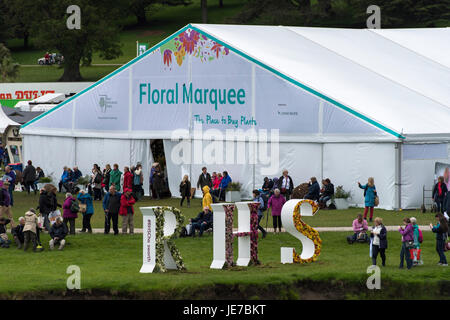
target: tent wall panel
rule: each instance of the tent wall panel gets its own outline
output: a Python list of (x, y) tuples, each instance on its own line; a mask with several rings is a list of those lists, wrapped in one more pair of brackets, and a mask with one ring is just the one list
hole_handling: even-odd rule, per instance
[(358, 206), (364, 206), (364, 202), (363, 191), (357, 185), (358, 180), (362, 184), (366, 184), (368, 177), (374, 177), (376, 187), (380, 200), (379, 208), (388, 209), (393, 209), (395, 205), (395, 145), (389, 143), (367, 144), (369, 143), (351, 144), (324, 144), (324, 163), (323, 161), (324, 178), (330, 178), (335, 187), (342, 185), (346, 191), (351, 191), (352, 197), (349, 202)]
[(38, 136), (27, 135), (23, 137), (23, 153), (25, 161), (32, 160), (35, 167), (39, 166), (42, 168), (46, 176), (51, 176), (53, 179), (53, 183), (57, 184), (59, 182), (64, 166), (75, 166), (75, 138), (61, 137)]
[[(420, 208), (422, 204), (423, 192), (423, 186), (427, 190), (431, 190), (434, 184), (435, 170), (435, 163), (438, 162), (450, 163), (450, 144), (447, 144), (447, 158), (423, 159), (410, 160), (412, 154), (416, 154), (416, 158), (430, 157), (430, 153), (421, 152), (421, 150), (435, 150), (434, 156), (439, 157), (444, 157), (446, 152), (442, 152), (440, 145), (415, 144), (413, 145), (405, 145), (403, 149), (409, 149), (408, 154), (405, 160), (405, 153), (402, 162), (401, 177), (401, 204), (403, 209)], [(428, 191), (425, 195), (429, 197), (432, 194)], [(425, 203), (430, 203), (430, 198)]]

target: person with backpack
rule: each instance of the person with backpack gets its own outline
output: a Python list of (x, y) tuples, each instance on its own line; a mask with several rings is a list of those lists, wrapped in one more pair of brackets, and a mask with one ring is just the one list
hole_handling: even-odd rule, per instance
[(436, 250), (438, 254), (440, 259), (438, 263), (438, 265), (443, 266), (448, 266), (447, 260), (445, 254), (444, 255), (445, 243), (447, 238), (448, 228), (447, 220), (445, 218), (442, 213), (437, 213), (435, 216), (437, 222), (437, 226), (433, 226), (430, 222), (430, 227), (433, 233), (436, 233)]
[(259, 229), (262, 233), (262, 237), (265, 238), (267, 233), (265, 229), (260, 225), (260, 222), (263, 217), (263, 211), (266, 210), (264, 201), (262, 197), (261, 196), (259, 191), (255, 189), (254, 191), (253, 189), (253, 201), (256, 202), (260, 203), (260, 205), (258, 209), (258, 231)]
[(404, 218), (403, 221), (405, 227), (399, 227), (399, 231), (402, 236), (402, 245), (400, 255), (400, 263), (399, 268), (403, 270), (404, 263), (405, 258), (406, 260), (407, 265), (407, 269), (412, 269), (412, 260), (410, 254), (410, 249), (413, 249), (414, 245), (414, 238), (413, 229), (410, 218)]
[(365, 204), (364, 215), (364, 219), (367, 220), (367, 215), (370, 208), (370, 220), (368, 221), (372, 222), (375, 204), (375, 200), (377, 196), (377, 194), (374, 182), (374, 178), (370, 176), (366, 185), (361, 185), (360, 181), (358, 184), (359, 188), (363, 189), (364, 191)]
[(133, 171), (133, 192), (136, 196), (136, 200), (137, 200), (141, 199), (144, 194), (143, 187), (143, 173), (142, 166), (139, 162)]
[[(63, 222), (66, 227), (67, 230), (69, 230), (69, 234), (74, 235), (75, 235), (75, 220), (78, 216), (78, 213), (80, 209), (78, 200), (73, 197), (71, 193), (66, 193), (66, 198), (63, 204)], [(70, 227), (68, 228), (67, 226), (69, 223)]]
[(377, 217), (374, 221), (375, 221), (375, 227), (372, 229), (370, 237), (371, 237), (372, 248), (371, 253), (372, 251), (372, 264), (376, 266), (377, 257), (379, 253), (382, 260), (382, 266), (385, 266), (386, 260), (385, 250), (386, 250), (388, 246), (387, 237), (387, 231), (385, 227), (382, 222), (381, 218)]
[(421, 259), (421, 252), (420, 245), (423, 241), (423, 236), (422, 232), (417, 224), (417, 220), (415, 217), (411, 217), (410, 220), (412, 224), (413, 228), (414, 240), (414, 247), (411, 251), (411, 256), (413, 259), (413, 264), (414, 266), (423, 264), (423, 262)]

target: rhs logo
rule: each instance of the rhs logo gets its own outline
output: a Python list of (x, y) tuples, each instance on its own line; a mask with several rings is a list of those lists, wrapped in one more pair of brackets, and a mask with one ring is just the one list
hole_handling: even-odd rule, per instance
[(101, 110), (102, 113), (106, 113), (108, 108), (112, 108), (113, 105), (117, 104), (117, 101), (114, 101), (106, 95), (100, 95), (99, 106)]

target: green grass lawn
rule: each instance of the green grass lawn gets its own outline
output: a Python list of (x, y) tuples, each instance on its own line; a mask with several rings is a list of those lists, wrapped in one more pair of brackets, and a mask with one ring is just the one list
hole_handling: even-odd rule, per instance
[[(367, 268), (370, 264), (368, 244), (347, 245), (345, 237), (350, 233), (334, 232), (322, 232), (323, 249), (318, 262), (307, 265), (280, 265), (280, 247), (294, 247), (300, 250), (301, 244), (297, 239), (286, 233), (269, 235), (259, 242), (259, 257), (262, 265), (245, 268), (237, 267), (226, 270), (209, 270), (212, 259), (213, 235), (207, 234), (200, 238), (180, 238), (175, 241), (185, 261), (187, 271), (180, 272), (170, 271), (165, 274), (139, 274), (142, 261), (142, 234), (129, 235), (79, 234), (68, 237), (68, 244), (63, 252), (48, 250), (48, 234), (41, 235), (45, 251), (37, 253), (18, 251), (13, 245), (8, 249), (0, 249), (3, 271), (0, 277), (0, 295), (6, 298), (19, 297), (23, 293), (59, 292), (65, 290), (67, 277), (66, 270), (69, 265), (78, 265), (81, 269), (81, 288), (142, 294), (149, 298), (227, 298), (230, 293), (236, 298), (302, 298), (303, 291), (295, 287), (296, 283), (307, 281), (315, 283), (314, 288), (343, 285), (345, 298), (445, 298), (449, 295), (439, 297), (444, 280), (450, 276), (450, 269), (437, 266), (438, 257), (435, 251), (434, 233), (424, 232), (423, 255), (424, 265), (408, 270), (398, 270), (401, 235), (397, 232), (388, 232), (389, 246), (387, 253), (387, 266), (382, 269), (382, 290), (375, 292), (366, 289)], [(350, 226), (355, 214), (362, 210), (353, 208), (348, 210), (321, 210), (313, 217), (304, 219), (313, 227), (326, 226)], [(383, 217), (387, 225), (398, 225), (404, 216), (416, 216), (421, 224), (433, 221), (433, 213), (420, 214), (416, 211), (399, 212), (376, 210), (375, 215)], [(14, 197), (15, 204), (13, 212), (16, 219), (31, 207), (37, 207), (38, 195), (15, 192)], [(179, 206), (179, 199), (145, 200), (137, 202), (136, 208), (146, 206)], [(94, 228), (102, 228), (104, 220), (100, 202), (96, 201), (92, 222)], [(187, 218), (195, 216), (201, 210), (200, 199), (194, 199), (190, 208), (181, 208)], [(136, 209), (135, 220), (136, 227), (142, 227), (142, 213)], [(81, 219), (77, 219), (77, 228), (81, 227)], [(63, 194), (57, 194), (62, 204)], [(235, 240), (235, 256), (238, 247)]]
[[(442, 280), (450, 277), (450, 269), (436, 265), (438, 259), (434, 249), (434, 236), (430, 233), (424, 233), (423, 255), (424, 265), (408, 270), (398, 269), (400, 245), (400, 237), (398, 233), (389, 233), (389, 248), (387, 252), (387, 266), (381, 270), (381, 290), (374, 293), (364, 288), (368, 276), (366, 270), (370, 264), (368, 244), (348, 245), (345, 240), (346, 233), (326, 232), (321, 234), (323, 242), (323, 249), (318, 262), (306, 265), (280, 264), (280, 247), (300, 247), (300, 243), (293, 237), (287, 234), (269, 235), (259, 242), (259, 256), (261, 266), (237, 267), (225, 270), (215, 270), (209, 269), (213, 254), (212, 235), (207, 235), (201, 238), (184, 238), (176, 239), (176, 243), (184, 259), (187, 270), (182, 272), (170, 271), (164, 274), (139, 274), (142, 261), (142, 236), (87, 234), (68, 237), (68, 244), (63, 251), (48, 251), (48, 234), (42, 237), (46, 251), (37, 253), (24, 252), (12, 246), (8, 249), (1, 249), (3, 271), (0, 277), (0, 293), (6, 297), (14, 293), (40, 291), (65, 291), (68, 276), (66, 272), (68, 265), (78, 265), (81, 270), (81, 289), (116, 290), (120, 292), (153, 292), (155, 297), (168, 297), (175, 298), (190, 297), (196, 290), (238, 285), (243, 289), (247, 286), (284, 286), (300, 280), (320, 281), (330, 284), (341, 281), (354, 284), (362, 290), (356, 296), (369, 294), (371, 298), (380, 298), (392, 294), (398, 299), (405, 296), (395, 296), (394, 284), (401, 286), (405, 284), (426, 286), (423, 292), (402, 293), (403, 295), (414, 294), (414, 297), (427, 298), (435, 297), (435, 293), (431, 293)], [(284, 297), (282, 292), (277, 298), (302, 298), (302, 292), (294, 293), (288, 291)], [(234, 246), (237, 254), (237, 241)], [(347, 298), (356, 297), (349, 294)]]
[[(14, 82), (57, 82), (62, 75), (64, 71), (64, 69), (57, 66), (37, 66), (33, 67), (19, 67), (19, 73), (18, 77)], [(114, 71), (118, 66), (90, 66), (88, 67), (81, 67), (80, 71), (84, 81), (94, 82), (103, 77)]]

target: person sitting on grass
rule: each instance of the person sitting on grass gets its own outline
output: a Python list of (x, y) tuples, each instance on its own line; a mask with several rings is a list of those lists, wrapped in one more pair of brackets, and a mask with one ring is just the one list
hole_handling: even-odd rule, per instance
[(7, 232), (7, 224), (11, 223), (10, 219), (7, 219), (3, 217), (0, 217), (0, 244), (2, 248), (9, 248), (9, 244), (12, 242), (8, 239)]
[(23, 217), (19, 217), (18, 222), (19, 220), (19, 224), (16, 227), (12, 229), (12, 233), (13, 237), (18, 249), (20, 249), (23, 247), (24, 241), (24, 233), (23, 231), (25, 223), (25, 218)]
[(65, 238), (68, 232), (66, 226), (63, 222), (61, 217), (57, 217), (55, 222), (52, 226), (49, 233), (51, 238), (51, 239), (49, 243), (50, 250), (53, 250), (55, 245), (59, 245), (59, 246), (58, 250), (62, 250), (64, 248), (65, 244), (66, 243)]
[(364, 219), (362, 214), (358, 214), (356, 219), (353, 221), (352, 226), (354, 234), (351, 236), (347, 236), (347, 240), (349, 244), (353, 244), (355, 241), (362, 242), (367, 242), (368, 240), (367, 234), (368, 228), (368, 224), (366, 220)]
[(192, 218), (191, 217), (190, 222), (192, 226), (191, 233), (192, 236), (195, 237), (195, 230), (197, 229), (199, 230), (199, 234), (200, 238), (202, 236), (204, 231), (209, 229), (213, 227), (213, 217), (212, 213), (209, 208), (210, 207), (204, 206), (203, 211), (198, 214), (196, 218)]
[(33, 251), (35, 252), (37, 251), (36, 230), (38, 223), (38, 219), (37, 217), (34, 209), (30, 209), (25, 215), (25, 223), (23, 231), (24, 231), (24, 251), (27, 251), (29, 243), (32, 242), (33, 244)]

